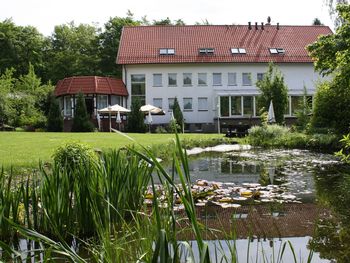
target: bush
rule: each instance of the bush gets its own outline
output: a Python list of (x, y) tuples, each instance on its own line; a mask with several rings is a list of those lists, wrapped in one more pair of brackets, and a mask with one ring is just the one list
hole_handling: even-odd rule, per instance
[(141, 103), (141, 101), (137, 97), (133, 99), (131, 105), (131, 111), (128, 116), (127, 129), (128, 132), (133, 132), (144, 133), (146, 130), (146, 126), (144, 122), (144, 120), (145, 116), (143, 112), (140, 111)]
[(94, 125), (90, 122), (86, 107), (85, 101), (82, 93), (79, 93), (77, 100), (75, 112), (73, 120), (72, 130), (70, 131), (75, 132), (90, 132), (94, 131)]
[(88, 145), (76, 142), (69, 142), (64, 145), (57, 148), (53, 155), (53, 159), (55, 164), (62, 168), (66, 167), (71, 170), (72, 170), (81, 163), (88, 162), (95, 160), (97, 160), (97, 155), (93, 149), (89, 146)]
[(157, 133), (161, 133), (159, 134), (163, 133), (167, 133), (168, 132), (165, 128), (165, 127), (159, 125), (159, 127), (158, 125), (155, 131)]
[(262, 126), (254, 126), (250, 129), (249, 130), (249, 135), (248, 140), (250, 144), (257, 146), (261, 146), (265, 147), (272, 146), (278, 146), (280, 143), (280, 138), (283, 138), (282, 137), (290, 132), (289, 128), (283, 126), (277, 125), (266, 125)]
[(50, 107), (48, 115), (47, 126), (47, 131), (54, 132), (62, 132), (63, 128), (63, 120), (57, 99), (54, 97), (53, 96), (50, 100)]

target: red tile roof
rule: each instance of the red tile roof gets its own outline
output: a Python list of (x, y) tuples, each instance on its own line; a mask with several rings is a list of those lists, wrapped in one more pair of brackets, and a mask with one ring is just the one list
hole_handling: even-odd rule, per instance
[[(306, 50), (306, 46), (316, 41), (318, 36), (332, 34), (331, 28), (324, 26), (279, 26), (265, 25), (263, 30), (260, 24), (256, 30), (254, 24), (250, 30), (247, 25), (214, 26), (209, 25), (202, 25), (198, 26), (144, 26), (124, 27), (121, 38), (117, 60), (117, 64), (141, 64), (164, 63), (195, 63), (258, 62), (312, 62)], [(159, 55), (159, 48), (175, 48), (175, 55)], [(198, 48), (215, 48), (214, 54), (210, 55), (199, 55)], [(281, 48), (285, 49), (285, 54), (270, 54), (269, 48)], [(231, 48), (246, 48), (246, 54), (231, 54)]]
[(128, 96), (128, 92), (122, 80), (108, 77), (88, 76), (74, 76), (76, 77), (71, 77), (63, 79), (64, 80), (59, 80), (57, 84), (54, 92), (55, 96), (60, 96), (70, 94), (77, 94), (81, 92), (85, 94), (110, 94), (124, 96)]

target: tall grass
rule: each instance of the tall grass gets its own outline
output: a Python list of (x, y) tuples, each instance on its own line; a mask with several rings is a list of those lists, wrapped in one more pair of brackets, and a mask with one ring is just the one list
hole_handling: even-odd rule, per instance
[[(191, 189), (191, 180), (187, 156), (182, 147), (178, 135), (170, 153), (173, 160), (170, 172), (161, 164), (150, 150), (144, 147), (140, 150), (130, 149), (103, 153), (98, 160), (83, 160), (70, 168), (54, 163), (52, 167), (41, 166), (37, 174), (19, 183), (14, 188), (12, 177), (2, 171), (0, 181), (1, 241), (9, 236), (13, 237), (18, 233), (23, 237), (36, 241), (40, 248), (29, 248), (34, 254), (43, 253), (45, 260), (53, 260), (60, 258), (74, 262), (157, 262), (191, 262), (210, 263), (213, 255), (218, 259), (223, 250), (219, 245), (210, 251), (208, 244), (204, 239), (205, 227), (197, 220), (195, 204)], [(199, 258), (195, 258), (190, 242), (178, 240), (178, 234), (183, 230), (179, 228), (179, 220), (186, 220), (198, 246)], [(165, 192), (167, 207), (161, 208), (159, 201), (158, 189), (154, 184), (153, 176), (158, 176)], [(4, 242), (0, 242), (5, 254), (15, 260), (21, 261), (21, 253)], [(153, 204), (151, 208), (144, 206), (144, 198), (149, 182), (153, 190)], [(176, 194), (184, 206), (185, 218), (179, 218), (174, 212)], [(238, 262), (235, 241), (230, 249), (231, 258), (222, 254), (222, 262)], [(86, 252), (79, 255), (70, 243), (74, 236)], [(283, 258), (285, 244), (278, 258)], [(175, 177), (179, 178), (180, 184), (175, 184)]]

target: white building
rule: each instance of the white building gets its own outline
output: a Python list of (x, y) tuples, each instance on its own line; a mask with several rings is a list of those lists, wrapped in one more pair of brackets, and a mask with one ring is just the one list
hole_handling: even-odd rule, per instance
[(155, 124), (165, 124), (169, 123), (173, 101), (177, 97), (184, 116), (187, 129), (193, 131), (216, 131), (219, 120), (221, 127), (239, 123), (244, 123), (250, 125), (259, 121), (258, 110), (256, 106), (256, 96), (260, 94), (255, 84), (266, 72), (269, 62), (274, 62), (282, 73), (289, 90), (289, 106), (286, 110), (286, 121), (293, 119), (300, 100), (303, 96), (305, 87), (310, 98), (314, 93), (316, 82), (321, 78), (314, 70), (313, 63), (306, 50), (306, 46), (317, 40), (318, 36), (332, 33), (328, 26), (286, 26), (256, 25), (236, 26), (149, 26), (124, 27), (120, 42), (117, 63), (122, 65), (124, 82), (130, 95), (127, 102), (129, 106), (133, 98), (138, 97), (145, 103), (152, 104), (161, 108), (168, 113), (164, 116), (155, 116), (153, 120)]

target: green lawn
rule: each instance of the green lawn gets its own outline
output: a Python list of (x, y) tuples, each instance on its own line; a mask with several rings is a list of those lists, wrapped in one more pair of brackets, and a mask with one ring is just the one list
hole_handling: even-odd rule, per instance
[[(62, 133), (20, 132), (0, 132), (0, 166), (4, 166), (7, 167), (11, 165), (16, 166), (36, 166), (39, 160), (48, 161), (57, 147), (69, 141), (76, 141), (85, 143), (95, 148), (105, 149), (110, 148), (119, 148), (123, 146), (132, 144), (133, 142), (124, 136), (116, 133)], [(163, 144), (176, 137), (174, 134), (127, 134), (142, 145)], [(181, 134), (179, 138), (193, 139), (220, 138), (224, 135), (215, 134)]]

